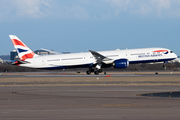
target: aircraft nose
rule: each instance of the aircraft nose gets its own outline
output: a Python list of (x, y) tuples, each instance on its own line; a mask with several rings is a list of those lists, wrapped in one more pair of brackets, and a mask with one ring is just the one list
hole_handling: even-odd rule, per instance
[(174, 52), (174, 57), (177, 58), (177, 56)]

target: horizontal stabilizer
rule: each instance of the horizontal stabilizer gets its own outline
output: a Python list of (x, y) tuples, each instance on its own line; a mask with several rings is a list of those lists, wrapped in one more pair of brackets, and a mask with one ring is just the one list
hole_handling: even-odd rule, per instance
[(11, 64), (14, 65), (25, 64), (30, 63), (26, 61), (16, 61)]

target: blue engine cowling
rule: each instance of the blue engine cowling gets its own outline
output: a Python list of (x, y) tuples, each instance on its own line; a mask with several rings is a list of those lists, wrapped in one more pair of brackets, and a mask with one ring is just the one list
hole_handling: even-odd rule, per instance
[(127, 68), (129, 66), (129, 62), (128, 59), (118, 59), (120, 60), (115, 60), (113, 64), (114, 68)]

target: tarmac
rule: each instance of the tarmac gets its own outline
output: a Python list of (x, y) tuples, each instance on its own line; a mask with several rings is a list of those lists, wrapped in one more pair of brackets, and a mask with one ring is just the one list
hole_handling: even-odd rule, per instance
[[(170, 120), (168, 119), (179, 120), (180, 118), (179, 110), (180, 108), (180, 97), (176, 96), (152, 96), (158, 93), (179, 93), (180, 89), (180, 76), (176, 73), (178, 75), (166, 74), (162, 75), (160, 74), (156, 75), (138, 74), (139, 75), (132, 74), (125, 76), (113, 76), (113, 74), (110, 76), (86, 76), (82, 77), (77, 75), (78, 76), (37, 76), (32, 76), (28, 74), (18, 75), (11, 74), (2, 74), (0, 78), (0, 120), (25, 120), (55, 120), (59, 119), (66, 120), (114, 120), (120, 119), (131, 120), (138, 120), (143, 119), (150, 120), (154, 119), (163, 120)], [(148, 94), (147, 96), (144, 94)]]

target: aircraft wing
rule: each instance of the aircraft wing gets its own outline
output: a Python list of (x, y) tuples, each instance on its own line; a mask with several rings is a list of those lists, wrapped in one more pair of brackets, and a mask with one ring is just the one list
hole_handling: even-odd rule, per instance
[(97, 63), (102, 63), (105, 62), (103, 63), (112, 62), (112, 59), (109, 58), (102, 55), (97, 52), (91, 50), (87, 50), (90, 51), (92, 55), (93, 55), (96, 60)]

